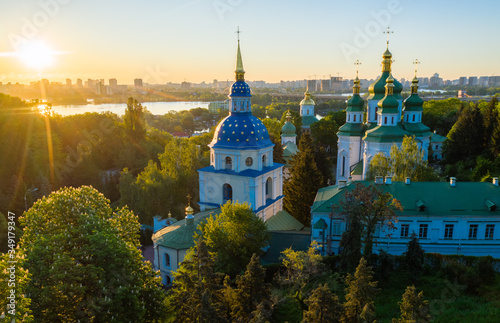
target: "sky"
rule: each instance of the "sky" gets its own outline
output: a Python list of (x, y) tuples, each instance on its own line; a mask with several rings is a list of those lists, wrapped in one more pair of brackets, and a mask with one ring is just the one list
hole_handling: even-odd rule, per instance
[(269, 82), (338, 76), (354, 79), (356, 72), (355, 62), (359, 59), (359, 78), (373, 79), (380, 74), (382, 54), (385, 50), (387, 36), (383, 32), (390, 26), (389, 48), (393, 55), (393, 75), (397, 78), (411, 79), (414, 74), (414, 60), (419, 59), (418, 75), (425, 77), (438, 73), (445, 79), (455, 79), (461, 76), (483, 76), (500, 75), (500, 43), (498, 39), (500, 2), (496, 0), (463, 1), (459, 0), (357, 0), (313, 0), (305, 1), (283, 0), (34, 0), (12, 1), (2, 0), (0, 4), (0, 82), (14, 82), (27, 83), (43, 78), (53, 81), (63, 81), (67, 78), (102, 79), (116, 78), (119, 84), (131, 84), (135, 78), (141, 78), (148, 83), (220, 81), (234, 78), (237, 37), (235, 32), (239, 25), (243, 60), (247, 81), (263, 80)]

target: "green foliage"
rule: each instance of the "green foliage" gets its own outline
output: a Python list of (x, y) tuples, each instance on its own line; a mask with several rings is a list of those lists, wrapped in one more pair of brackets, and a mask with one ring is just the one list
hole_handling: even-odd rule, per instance
[(357, 183), (354, 189), (345, 193), (343, 198), (338, 205), (340, 215), (344, 217), (348, 226), (347, 231), (342, 235), (341, 245), (344, 249), (342, 255), (351, 259), (343, 262), (349, 270), (354, 261), (359, 254), (360, 245), (359, 236), (363, 245), (363, 254), (365, 258), (370, 259), (372, 253), (373, 241), (373, 236), (377, 225), (380, 223), (389, 229), (394, 228), (395, 214), (395, 210), (402, 210), (400, 202), (392, 197), (390, 193), (381, 191), (374, 185), (367, 186)]
[(31, 278), (25, 290), (32, 300), (31, 307), (36, 321), (57, 321), (74, 322), (78, 320), (92, 321), (97, 319), (107, 321), (117, 320), (122, 321), (132, 320), (138, 322), (161, 320), (164, 312), (163, 302), (164, 296), (160, 286), (160, 279), (152, 269), (149, 263), (143, 261), (138, 242), (139, 224), (135, 215), (124, 207), (113, 212), (104, 196), (91, 187), (83, 186), (79, 189), (65, 188), (39, 200), (20, 220), (25, 227), (19, 246), (25, 257), (23, 268), (30, 272)]
[(429, 181), (438, 180), (437, 176), (435, 176), (431, 167), (427, 166), (427, 162), (424, 158), (424, 154), (423, 150), (419, 149), (417, 142), (414, 137), (405, 136), (400, 148), (394, 144), (391, 148), (390, 157), (385, 156), (383, 153), (377, 153), (373, 158), (369, 166), (368, 179), (373, 180), (377, 176), (393, 176), (393, 181), (404, 181), (408, 176), (413, 181)]
[(269, 135), (275, 138), (281, 138), (281, 131), (282, 125), (279, 120), (275, 119), (267, 118), (262, 118), (261, 120), (265, 126), (267, 130)]
[(293, 157), (290, 170), (290, 178), (284, 184), (284, 209), (306, 226), (310, 226), (310, 210), (317, 192), (320, 187), (324, 179), (316, 164), (310, 135), (306, 133), (302, 135), (298, 146), (299, 152)]
[(135, 142), (137, 142), (144, 139), (146, 132), (146, 128), (144, 116), (144, 109), (140, 103), (136, 100), (132, 98), (128, 98), (127, 107), (123, 118), (124, 122), (124, 126), (126, 134)]
[(367, 261), (362, 257), (354, 275), (348, 274), (346, 281), (346, 301), (344, 304), (344, 315), (342, 318), (342, 322), (355, 322), (364, 321), (372, 315), (373, 300), (377, 292), (377, 282), (372, 282), (373, 274), (371, 267), (367, 267)]
[(411, 282), (415, 282), (421, 274), (423, 267), (425, 256), (425, 252), (420, 245), (416, 234), (413, 232), (407, 246), (407, 250), (405, 254), (406, 262), (407, 267), (408, 265), (409, 277)]
[(317, 251), (317, 243), (313, 241), (307, 252), (301, 251), (295, 251), (290, 248), (283, 251), (280, 258), (285, 269), (283, 274), (280, 278), (280, 282), (284, 285), (289, 287), (293, 292), (302, 290), (305, 286), (313, 277), (321, 272), (322, 266), (322, 258)]
[[(240, 321), (244, 321), (252, 316), (252, 312), (256, 311), (259, 305), (266, 310), (266, 304), (270, 299), (270, 292), (269, 285), (264, 282), (265, 275), (265, 271), (259, 262), (259, 257), (254, 253), (251, 259), (244, 274), (236, 278), (237, 289), (235, 291), (236, 296), (234, 304), (232, 307), (232, 314), (233, 320)], [(267, 311), (266, 317), (269, 317), (272, 312)], [(264, 317), (259, 318), (264, 320)]]
[(249, 262), (253, 254), (262, 254), (261, 248), (266, 246), (270, 237), (265, 223), (255, 215), (250, 206), (246, 202), (242, 204), (236, 202), (232, 204), (229, 200), (222, 208), (221, 213), (214, 217), (210, 216), (207, 221), (200, 226), (200, 229), (206, 242), (208, 248), (212, 254), (217, 254), (217, 259), (215, 265), (216, 271), (226, 273), (233, 277), (242, 271)]
[(443, 134), (447, 134), (455, 123), (458, 117), (461, 108), (463, 104), (459, 99), (455, 98), (452, 98), (444, 100), (437, 100), (425, 101), (423, 106), (423, 110), (422, 123), (428, 126), (431, 130), (435, 130), (439, 133)]
[(393, 319), (392, 323), (420, 322), (419, 323), (431, 322), (431, 319), (429, 305), (428, 301), (424, 299), (423, 292), (417, 294), (415, 286), (408, 286), (404, 294), (403, 293), (402, 301), (398, 303), (400, 307), (401, 313), (400, 319)]
[(343, 310), (342, 306), (337, 296), (332, 294), (326, 283), (323, 285), (319, 285), (311, 294), (305, 302), (309, 309), (303, 313), (303, 322), (327, 322), (336, 323), (340, 322)]
[(214, 256), (210, 255), (203, 237), (199, 237), (197, 241), (196, 246), (189, 251), (181, 265), (174, 275), (174, 279), (173, 286), (170, 297), (171, 307), (174, 312), (174, 322), (223, 322), (225, 310), (222, 306), (221, 277), (221, 275), (214, 272)]

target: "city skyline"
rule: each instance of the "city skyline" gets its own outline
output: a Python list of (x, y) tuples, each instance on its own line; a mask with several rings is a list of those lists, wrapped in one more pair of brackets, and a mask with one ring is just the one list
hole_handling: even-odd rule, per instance
[(248, 79), (275, 83), (282, 80), (323, 79), (339, 75), (349, 79), (355, 78), (355, 62), (358, 58), (363, 64), (359, 67), (359, 78), (372, 79), (379, 75), (381, 56), (386, 46), (386, 36), (383, 32), (390, 26), (390, 49), (394, 57), (393, 71), (396, 78), (410, 79), (414, 73), (413, 60), (420, 59), (419, 76), (429, 77), (436, 73), (445, 79), (457, 79), (462, 76), (488, 76), (500, 74), (500, 65), (495, 63), (500, 53), (500, 44), (490, 41), (491, 31), (500, 29), (500, 23), (494, 16), (500, 5), (492, 1), (484, 1), (482, 6), (463, 1), (442, 1), (438, 3), (427, 1), (392, 0), (383, 2), (363, 1), (353, 3), (345, 1), (319, 1), (315, 3), (277, 1), (272, 3), (261, 1), (196, 0), (187, 2), (154, 0), (138, 3), (130, 1), (101, 3), (93, 0), (84, 2), (73, 0), (30, 0), (25, 2), (3, 4), (0, 27), (0, 82), (29, 83), (43, 78), (63, 82), (67, 79), (103, 79), (116, 78), (120, 84), (131, 84), (137, 77), (150, 84), (187, 81), (196, 83), (231, 79), (236, 53), (236, 27), (242, 28), (241, 47)]

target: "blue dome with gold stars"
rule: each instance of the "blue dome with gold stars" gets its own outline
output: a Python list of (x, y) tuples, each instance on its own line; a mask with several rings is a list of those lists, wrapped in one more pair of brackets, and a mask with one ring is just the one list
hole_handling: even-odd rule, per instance
[(237, 81), (232, 84), (229, 97), (230, 96), (247, 97), (251, 97), (251, 91), (249, 86), (246, 82), (242, 81)]
[(227, 117), (220, 122), (215, 131), (213, 139), (209, 146), (212, 148), (235, 149), (259, 149), (273, 146), (274, 145), (270, 139), (268, 132), (264, 124), (256, 117), (248, 113), (243, 114), (234, 114)]

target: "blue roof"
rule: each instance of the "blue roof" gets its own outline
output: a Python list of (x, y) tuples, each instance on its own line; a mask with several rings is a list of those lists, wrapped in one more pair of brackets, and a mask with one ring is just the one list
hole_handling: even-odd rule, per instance
[(240, 172), (237, 172), (232, 170), (224, 169), (216, 170), (214, 166), (210, 166), (196, 170), (199, 172), (209, 172), (222, 174), (231, 175), (250, 177), (257, 177), (273, 170), (283, 167), (283, 164), (277, 163), (273, 163), (273, 166), (263, 167), (261, 171), (256, 170), (252, 169), (247, 169)]
[(275, 146), (274, 145), (269, 137), (268, 131), (263, 123), (249, 112), (245, 113), (232, 113), (220, 122), (215, 131), (213, 139), (210, 145), (211, 148), (219, 148), (243, 150), (252, 149), (258, 149)]
[(230, 92), (230, 96), (247, 97), (251, 97), (251, 91), (249, 86), (246, 82), (242, 81), (237, 81), (232, 84)]

